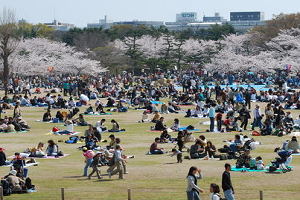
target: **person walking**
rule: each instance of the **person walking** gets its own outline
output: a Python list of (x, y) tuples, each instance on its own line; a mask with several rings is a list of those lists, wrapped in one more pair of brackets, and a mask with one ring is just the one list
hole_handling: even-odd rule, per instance
[(215, 108), (216, 104), (214, 103), (213, 103), (210, 108), (209, 111), (210, 125), (210, 132), (214, 132), (214, 128), (215, 114)]
[(119, 173), (119, 179), (124, 179), (123, 176), (123, 166), (122, 162), (126, 160), (122, 158), (121, 146), (117, 144), (116, 147), (116, 149), (114, 157), (115, 161), (115, 166), (116, 164), (117, 169), (113, 170), (115, 171), (109, 172), (108, 173), (109, 178), (112, 178), (110, 177), (116, 174)]
[(223, 172), (222, 179), (222, 187), (224, 194), (226, 200), (235, 200), (235, 197), (232, 195), (235, 194), (231, 181), (230, 175), (229, 171), (231, 170), (231, 165), (228, 163), (226, 163), (225, 166), (225, 171)]
[[(201, 170), (194, 166), (191, 166), (188, 173), (187, 180), (188, 186), (186, 191), (188, 200), (201, 200), (199, 193), (203, 193), (203, 190), (197, 185), (197, 181), (198, 179), (202, 179), (203, 177)], [(198, 177), (196, 176), (197, 172), (199, 174)]]
[(87, 147), (83, 147), (83, 155), (85, 158), (85, 163), (84, 172), (83, 176), (88, 176), (88, 168), (91, 164), (93, 162), (93, 158), (95, 155), (95, 154), (92, 150), (88, 150), (88, 148)]
[(101, 161), (100, 159), (101, 159), (102, 154), (101, 152), (97, 152), (95, 156), (94, 155), (93, 160), (90, 166), (91, 168), (92, 166), (93, 171), (88, 175), (88, 179), (91, 179), (91, 176), (96, 172), (98, 179), (102, 179), (101, 174), (100, 176), (101, 172), (100, 169), (97, 167), (104, 165)]

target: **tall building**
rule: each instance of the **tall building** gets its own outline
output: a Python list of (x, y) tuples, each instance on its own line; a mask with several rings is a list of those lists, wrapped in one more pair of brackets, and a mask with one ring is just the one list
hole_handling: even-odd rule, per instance
[(258, 11), (254, 12), (230, 12), (230, 21), (260, 21), (265, 19), (265, 15), (264, 12), (261, 12)]

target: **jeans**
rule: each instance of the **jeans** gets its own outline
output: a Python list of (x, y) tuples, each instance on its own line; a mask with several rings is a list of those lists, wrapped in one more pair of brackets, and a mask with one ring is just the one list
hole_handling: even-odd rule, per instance
[(252, 129), (253, 131), (255, 127), (259, 127), (261, 130), (262, 126), (262, 123), (260, 118), (254, 118), (254, 120), (252, 124)]
[(214, 122), (215, 118), (214, 117), (210, 117), (210, 132), (214, 132)]
[(235, 198), (234, 197), (231, 189), (224, 191), (224, 195), (226, 200), (235, 200)]
[(197, 191), (191, 190), (193, 191), (189, 191), (185, 192), (187, 193), (188, 200), (201, 200), (201, 199)]
[(86, 164), (84, 168), (84, 174), (82, 175), (87, 176), (88, 174), (88, 168), (92, 162), (94, 160), (92, 159), (87, 159), (86, 162)]

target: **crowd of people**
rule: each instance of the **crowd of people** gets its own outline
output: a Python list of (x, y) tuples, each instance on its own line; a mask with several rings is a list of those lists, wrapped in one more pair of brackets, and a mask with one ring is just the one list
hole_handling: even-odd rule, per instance
[[(226, 153), (229, 157), (237, 159), (236, 168), (264, 169), (263, 158), (259, 156), (252, 158), (249, 152), (254, 149), (255, 139), (246, 137), (242, 134), (236, 134), (230, 144), (218, 149), (211, 140), (207, 140), (203, 134), (196, 138), (191, 131), (195, 127), (191, 125), (184, 129), (180, 123), (180, 113), (185, 113), (185, 118), (208, 118), (209, 128), (205, 132), (244, 132), (250, 128), (254, 135), (268, 135), (275, 134), (279, 136), (289, 133), (294, 129), (300, 129), (300, 119), (294, 119), (289, 109), (300, 109), (299, 92), (292, 88), (299, 85), (300, 81), (298, 77), (287, 78), (283, 75), (269, 76), (262, 74), (234, 74), (215, 74), (210, 76), (203, 71), (193, 69), (179, 72), (171, 71), (134, 76), (130, 73), (114, 76), (88, 77), (84, 78), (63, 76), (45, 77), (31, 77), (10, 79), (3, 98), (0, 99), (2, 114), (8, 109), (13, 109), (13, 116), (0, 119), (0, 132), (29, 131), (31, 128), (23, 118), (23, 107), (43, 107), (47, 108), (42, 117), (42, 122), (65, 123), (66, 130), (61, 130), (56, 127), (51, 132), (62, 135), (75, 133), (74, 126), (86, 126), (87, 128), (81, 138), (85, 143), (80, 148), (83, 152), (85, 166), (82, 174), (89, 179), (96, 173), (98, 179), (102, 179), (101, 166), (108, 166), (107, 173), (108, 177), (118, 174), (119, 179), (125, 179), (123, 175), (128, 173), (126, 164), (128, 156), (124, 155), (124, 150), (121, 144), (121, 139), (112, 134), (109, 136), (110, 142), (105, 148), (98, 144), (104, 141), (101, 133), (106, 132), (116, 133), (125, 131), (115, 119), (111, 119), (111, 129), (107, 128), (105, 118), (98, 120), (94, 126), (85, 119), (85, 115), (108, 115), (112, 112), (126, 112), (130, 109), (143, 110), (140, 123), (154, 123), (150, 130), (161, 132), (154, 140), (149, 149), (149, 154), (164, 154), (169, 151), (159, 146), (165, 143), (173, 143), (177, 145), (172, 150), (172, 156), (176, 155), (177, 163), (183, 163), (183, 148), (187, 149), (189, 159), (220, 158), (220, 153)], [(28, 153), (29, 157), (58, 156), (62, 154), (54, 140), (48, 140), (48, 147), (44, 153), (42, 141), (36, 147), (27, 149), (24, 153)], [(202, 179), (201, 170), (191, 166), (187, 177), (188, 181), (187, 199), (200, 199), (199, 193), (204, 191), (197, 186), (197, 172)], [(231, 166), (226, 164), (222, 179), (222, 187), (226, 199), (233, 199), (234, 191), (230, 179)], [(299, 144), (295, 136), (289, 141), (285, 142), (282, 149), (286, 151), (299, 152)], [(220, 187), (213, 182), (210, 186), (211, 199), (220, 199)], [(12, 179), (20, 185), (24, 183), (24, 179), (8, 178), (14, 176), (18, 173), (12, 169), (9, 176), (5, 178), (8, 182)], [(168, 114), (177, 114), (171, 126), (167, 127), (164, 122)], [(12, 164), (3, 154), (0, 147), (0, 165), (6, 165)], [(269, 86), (260, 90), (255, 86), (264, 84)], [(177, 132), (177, 137), (172, 138), (170, 131)], [(168, 98), (167, 102), (160, 102), (162, 98)], [(89, 100), (95, 100), (95, 104), (89, 104)], [(80, 112), (81, 106), (86, 106), (84, 111)], [(255, 102), (255, 107), (251, 108), (251, 102)], [(182, 110), (183, 106), (189, 106), (187, 110)], [(187, 146), (189, 142), (193, 142), (191, 146)], [(260, 107), (266, 104), (265, 108)]]

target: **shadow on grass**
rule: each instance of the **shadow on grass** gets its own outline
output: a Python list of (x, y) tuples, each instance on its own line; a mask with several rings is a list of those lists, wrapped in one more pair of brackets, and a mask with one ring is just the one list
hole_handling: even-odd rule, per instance
[(265, 172), (265, 174), (281, 174), (283, 172)]
[(175, 162), (171, 162), (173, 163), (164, 163), (167, 164), (178, 164)]

